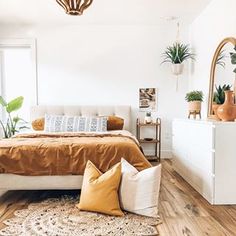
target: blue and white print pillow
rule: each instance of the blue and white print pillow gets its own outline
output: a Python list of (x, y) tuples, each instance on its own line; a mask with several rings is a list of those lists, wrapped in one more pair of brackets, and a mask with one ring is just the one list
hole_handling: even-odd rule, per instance
[(107, 130), (107, 117), (88, 117), (72, 116), (54, 115), (50, 115), (46, 114), (45, 117), (45, 129), (43, 129), (47, 132), (106, 132)]

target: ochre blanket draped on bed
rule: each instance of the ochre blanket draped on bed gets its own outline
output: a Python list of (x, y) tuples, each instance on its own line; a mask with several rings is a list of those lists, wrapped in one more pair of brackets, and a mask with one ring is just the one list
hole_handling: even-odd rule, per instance
[(112, 133), (104, 133), (100, 134), (92, 133), (60, 133), (56, 134), (44, 133), (27, 134), (19, 135), (11, 139), (0, 141), (0, 173), (8, 173), (31, 176), (50, 175), (83, 175), (87, 160), (90, 160), (103, 172), (107, 171), (110, 167), (119, 162), (122, 157), (124, 158), (136, 168), (142, 170), (151, 166), (142, 153), (139, 146), (134, 137), (127, 132), (121, 133), (116, 132)]

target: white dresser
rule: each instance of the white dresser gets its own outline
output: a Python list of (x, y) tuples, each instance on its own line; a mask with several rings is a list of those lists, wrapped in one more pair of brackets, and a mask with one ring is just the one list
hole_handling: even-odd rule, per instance
[(173, 122), (173, 163), (175, 170), (207, 200), (212, 204), (236, 204), (236, 122), (219, 122), (199, 120), (175, 119)]

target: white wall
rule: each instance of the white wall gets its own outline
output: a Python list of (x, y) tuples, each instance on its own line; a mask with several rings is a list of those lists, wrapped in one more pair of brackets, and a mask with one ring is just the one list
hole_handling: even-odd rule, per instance
[[(176, 30), (175, 25), (151, 26), (146, 25), (134, 26), (88, 26), (52, 25), (50, 26), (11, 26), (1, 27), (0, 37), (9, 38), (37, 38), (37, 44), (39, 91), (39, 104), (81, 104), (85, 105), (94, 104), (103, 105), (128, 104), (132, 106), (133, 124), (133, 133), (135, 130), (135, 122), (138, 111), (138, 89), (141, 87), (154, 87), (158, 88), (158, 110), (156, 115), (163, 119), (162, 136), (162, 149), (165, 156), (170, 155), (171, 145), (171, 120), (175, 117), (185, 117), (187, 112), (184, 97), (188, 87), (188, 72), (179, 78), (179, 89), (176, 93), (175, 86), (175, 78), (171, 73), (168, 65), (160, 66), (161, 60), (160, 56), (166, 46), (175, 40)], [(181, 30), (181, 36), (187, 43), (188, 35), (188, 31), (186, 27)]]
[[(211, 62), (215, 51), (218, 45), (224, 38), (229, 37), (236, 37), (236, 17), (235, 13), (236, 5), (236, 0), (213, 0), (202, 13), (193, 23), (191, 26), (191, 44), (194, 49), (197, 56), (196, 61), (192, 70), (190, 81), (190, 89), (196, 89), (203, 90), (205, 95), (204, 112), (205, 118), (207, 114), (207, 103), (209, 83)], [(232, 84), (233, 82), (234, 76), (232, 72)]]

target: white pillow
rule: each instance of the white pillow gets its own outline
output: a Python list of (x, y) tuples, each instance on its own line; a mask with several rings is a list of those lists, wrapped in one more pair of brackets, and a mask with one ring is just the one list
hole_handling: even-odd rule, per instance
[(141, 215), (152, 217), (158, 217), (158, 202), (160, 186), (161, 174), (161, 165), (155, 166), (144, 170), (140, 172), (134, 167), (130, 164), (124, 159), (122, 158), (121, 162), (122, 168), (122, 175), (120, 187), (119, 191), (120, 201), (121, 208), (124, 210)]
[(47, 115), (46, 113), (45, 118), (45, 129), (43, 129), (47, 132), (103, 132), (107, 131), (107, 117), (87, 117), (73, 116), (53, 115)]

